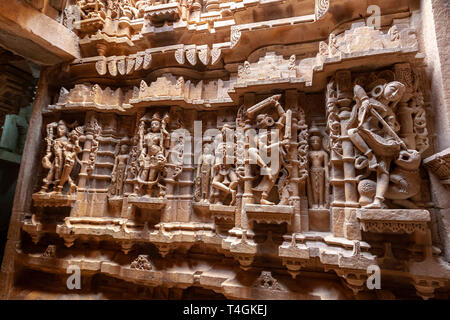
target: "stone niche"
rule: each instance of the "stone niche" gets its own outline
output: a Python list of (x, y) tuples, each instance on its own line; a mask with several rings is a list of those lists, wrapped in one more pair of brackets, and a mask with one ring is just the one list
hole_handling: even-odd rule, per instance
[[(390, 23), (375, 29), (355, 15), (353, 23), (333, 26), (332, 1), (306, 1), (310, 6), (287, 10), (292, 1), (274, 1), (283, 16), (276, 20), (256, 21), (250, 9), (268, 13), (264, 1), (248, 3), (197, 1), (188, 6), (183, 2), (134, 1), (106, 2), (81, 0), (71, 9), (82, 55), (60, 71), (46, 70), (38, 90), (47, 98), (36, 100), (34, 116), (43, 120), (32, 122), (25, 152), (31, 167), (22, 168), (23, 191), (18, 196), (31, 205), (14, 209), (20, 217), (12, 222), (20, 248), (10, 244), (3, 278), (8, 284), (7, 297), (31, 298), (20, 290), (30, 290), (40, 297), (50, 297), (44, 289), (50, 282), (63, 293), (67, 266), (78, 265), (86, 275), (80, 296), (131, 298), (190, 299), (196, 294), (235, 299), (329, 299), (448, 298), (450, 271), (436, 236), (435, 205), (430, 195), (429, 176), (421, 160), (435, 153), (427, 82), (413, 18), (386, 4)], [(371, 269), (382, 269), (384, 290), (371, 290), (365, 285)], [(16, 285), (16, 281), (32, 275), (48, 275), (27, 289)], [(364, 12), (352, 1), (342, 1), (357, 12)], [(304, 34), (303, 41), (297, 43), (293, 35)], [(435, 169), (433, 158), (426, 165)]]

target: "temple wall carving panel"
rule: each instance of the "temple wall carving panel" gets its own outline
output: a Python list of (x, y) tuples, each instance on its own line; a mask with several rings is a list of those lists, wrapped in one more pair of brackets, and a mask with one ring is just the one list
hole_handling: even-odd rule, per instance
[[(359, 18), (348, 18), (352, 23), (333, 25), (330, 10), (336, 1), (275, 1), (270, 6), (261, 1), (244, 2), (198, 1), (77, 0), (65, 9), (64, 23), (77, 34), (82, 57), (44, 74), (48, 103), (38, 107), (40, 144), (31, 145), (36, 169), (28, 187), (30, 205), (23, 210), (20, 245), (12, 249), (23, 276), (36, 272), (62, 274), (69, 265), (80, 266), (88, 288), (128, 288), (131, 297), (136, 287), (145, 287), (147, 298), (189, 298), (188, 288), (203, 288), (227, 298), (273, 298), (273, 292), (285, 299), (349, 298), (410, 297), (416, 293), (422, 298), (448, 297), (450, 270), (435, 232), (437, 222), (430, 187), (429, 170), (435, 171), (448, 187), (448, 155), (436, 155), (434, 128), (423, 55), (419, 47), (413, 13), (386, 4), (383, 25), (377, 29)], [(377, 266), (383, 272), (383, 292), (370, 291), (366, 286), (368, 266)], [(321, 296), (310, 289), (328, 281), (336, 296)], [(281, 15), (273, 18), (268, 11), (277, 6)], [(21, 297), (20, 287), (9, 293)], [(287, 6), (297, 3), (289, 14)], [(398, 279), (399, 287), (388, 284)]]

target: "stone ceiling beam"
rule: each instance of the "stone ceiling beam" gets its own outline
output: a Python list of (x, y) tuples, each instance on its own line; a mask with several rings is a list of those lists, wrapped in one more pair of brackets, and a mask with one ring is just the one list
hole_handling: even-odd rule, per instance
[(16, 0), (0, 1), (0, 45), (10, 51), (40, 65), (52, 65), (71, 60), (80, 57), (77, 39), (77, 36), (61, 24), (23, 2)]

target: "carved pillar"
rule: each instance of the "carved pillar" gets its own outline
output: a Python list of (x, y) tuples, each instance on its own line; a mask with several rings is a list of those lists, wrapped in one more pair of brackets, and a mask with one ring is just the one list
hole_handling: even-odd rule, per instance
[[(245, 211), (245, 206), (248, 202), (248, 204), (253, 204), (254, 202), (252, 187), (253, 178), (251, 170), (251, 166), (249, 158), (250, 157), (246, 157), (244, 166), (245, 170), (244, 175), (244, 192), (242, 196), (241, 207), (236, 209), (240, 211), (240, 219), (239, 219), (241, 223), (240, 227), (245, 230), (249, 229), (248, 228), (248, 222), (247, 215)], [(244, 95), (244, 108), (246, 109), (250, 107), (255, 104), (255, 93), (248, 93)], [(249, 123), (245, 123), (244, 134), (253, 127)], [(248, 143), (247, 138), (245, 143)]]
[(416, 147), (413, 119), (412, 115), (414, 110), (409, 106), (409, 101), (412, 95), (413, 89), (413, 81), (411, 71), (411, 67), (409, 63), (404, 63), (400, 64), (396, 64), (394, 67), (395, 75), (396, 80), (404, 84), (406, 87), (405, 93), (399, 103), (397, 114), (400, 125), (400, 129), (399, 136), (405, 143), (409, 149), (415, 149)]
[[(178, 190), (178, 211), (177, 220), (180, 221), (189, 222), (191, 218), (192, 206), (192, 193), (194, 181), (193, 149), (193, 142), (191, 137), (193, 136), (193, 128), (186, 128), (186, 133), (184, 139), (184, 145), (182, 171), (177, 180)], [(193, 110), (188, 111), (184, 111), (183, 115), (185, 119), (190, 119), (185, 123), (189, 124), (193, 124), (194, 119), (196, 119), (197, 111)]]
[[(350, 102), (346, 99), (339, 100), (339, 92), (343, 90), (351, 90), (351, 72), (346, 70), (336, 71), (336, 81), (338, 96), (338, 104), (341, 106), (339, 114), (339, 118), (341, 122), (342, 155), (344, 178), (345, 202), (345, 207), (357, 207), (359, 206), (356, 188), (355, 170), (354, 163), (354, 152), (353, 145), (348, 136), (347, 128), (347, 121), (349, 120), (351, 113), (351, 109), (348, 107)], [(346, 95), (341, 95), (342, 96), (348, 96)]]
[[(93, 132), (93, 127), (88, 125), (85, 128), (85, 141), (83, 147), (81, 162), (82, 164), (80, 170), (78, 184), (78, 191), (85, 191), (87, 183), (88, 175), (87, 171), (88, 167), (90, 154), (92, 146), (92, 140), (94, 139)], [(86, 112), (85, 123), (88, 124), (95, 115), (95, 113), (91, 112)]]
[[(294, 207), (294, 214), (291, 226), (288, 226), (288, 233), (299, 233), (302, 231), (308, 231), (308, 212), (301, 212), (301, 204), (299, 192), (299, 185), (298, 150), (296, 146), (297, 144), (297, 129), (292, 127), (291, 132), (291, 150), (290, 160), (292, 163), (292, 176), (289, 188), (290, 187), (292, 191), (292, 195), (290, 198), (291, 203)], [(298, 107), (298, 95), (297, 90), (286, 90), (285, 95), (286, 103), (286, 110), (296, 110)]]
[(356, 219), (356, 208), (359, 207), (354, 164), (354, 150), (353, 145), (348, 136), (347, 127), (348, 121), (351, 115), (351, 109), (350, 105), (352, 101), (347, 97), (351, 97), (351, 75), (350, 71), (344, 70), (336, 71), (335, 79), (330, 82), (328, 86), (327, 99), (327, 108), (328, 114), (327, 125), (331, 141), (331, 157), (330, 155), (331, 167), (330, 182), (333, 188), (332, 217), (332, 225), (333, 235), (337, 237), (345, 237), (351, 239), (356, 239), (360, 238), (359, 224)]

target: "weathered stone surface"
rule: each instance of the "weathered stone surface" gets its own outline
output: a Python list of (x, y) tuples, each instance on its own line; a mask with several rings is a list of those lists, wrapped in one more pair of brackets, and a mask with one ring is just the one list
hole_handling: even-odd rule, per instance
[[(122, 292), (124, 298), (143, 298), (135, 289), (144, 287), (148, 298), (192, 298), (191, 288), (209, 289), (214, 297), (238, 299), (303, 299), (359, 297), (378, 299), (385, 297), (411, 297), (411, 290), (426, 299), (449, 289), (449, 274), (443, 258), (448, 257), (449, 239), (447, 203), (442, 190), (448, 191), (448, 168), (445, 137), (433, 138), (445, 127), (443, 119), (433, 120), (434, 102), (441, 111), (445, 94), (436, 87), (429, 89), (426, 68), (441, 68), (430, 62), (431, 52), (442, 58), (442, 40), (429, 41), (418, 17), (428, 18), (437, 29), (439, 1), (416, 8), (412, 1), (382, 1), (380, 26), (359, 15), (367, 11), (364, 2), (349, 1), (272, 1), (269, 7), (264, 1), (237, 2), (195, 1), (187, 8), (185, 2), (173, 1), (167, 3), (88, 0), (60, 9), (66, 28), (52, 20), (60, 34), (57, 40), (40, 24), (51, 18), (38, 19), (34, 44), (41, 50), (28, 55), (33, 60), (39, 54), (44, 65), (51, 55), (74, 61), (42, 74), (25, 148), (5, 258), (0, 278), (6, 298), (31, 298), (16, 290), (16, 284), (36, 271), (55, 275), (62, 279), (69, 265), (78, 265), (84, 274), (109, 280), (101, 288), (103, 294)], [(365, 286), (370, 267), (382, 269), (383, 285), (391, 281), (399, 287), (393, 292), (376, 293)], [(30, 291), (41, 297), (49, 297), (41, 289), (51, 283), (30, 284)], [(22, 11), (15, 19), (16, 25), (26, 24), (27, 11)], [(434, 79), (442, 80), (446, 71), (442, 69), (430, 75)], [(347, 9), (341, 17), (335, 14), (338, 7)], [(274, 17), (269, 11), (276, 8), (281, 16)], [(77, 36), (66, 42), (71, 29)], [(61, 280), (53, 289), (62, 291)], [(3, 28), (0, 13), (0, 41)]]
[(44, 14), (20, 1), (14, 0), (0, 3), (0, 42), (9, 50), (39, 64), (46, 65), (53, 65), (65, 61), (69, 61), (80, 56), (76, 35), (59, 23)]

